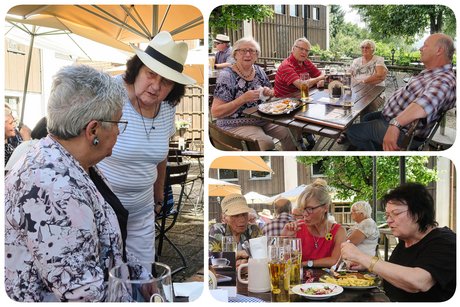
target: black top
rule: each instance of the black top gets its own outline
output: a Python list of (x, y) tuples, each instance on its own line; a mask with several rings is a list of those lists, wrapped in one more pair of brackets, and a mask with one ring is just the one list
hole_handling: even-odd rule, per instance
[(389, 262), (409, 267), (419, 267), (429, 272), (432, 276), (436, 283), (428, 292), (410, 293), (395, 287), (384, 280), (384, 290), (391, 301), (422, 302), (440, 302), (448, 300), (453, 296), (456, 286), (456, 234), (446, 226), (444, 228), (437, 228), (433, 230), (417, 243), (408, 248), (404, 246), (404, 241), (400, 240), (398, 244), (392, 252)]
[(127, 225), (129, 212), (124, 208), (122, 204), (118, 198), (106, 184), (100, 175), (91, 166), (89, 175), (98, 190), (104, 198), (106, 202), (110, 205), (116, 214), (118, 221), (121, 233), (123, 244), (123, 257), (124, 261), (127, 261), (126, 256), (126, 249)]

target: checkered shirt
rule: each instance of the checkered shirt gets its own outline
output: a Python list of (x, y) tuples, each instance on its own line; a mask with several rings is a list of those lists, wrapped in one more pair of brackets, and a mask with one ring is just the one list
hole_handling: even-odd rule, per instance
[(289, 213), (283, 212), (276, 218), (275, 218), (266, 224), (262, 230), (263, 230), (263, 234), (266, 236), (280, 236), (283, 229), (285, 225), (289, 222), (294, 220), (292, 216)]

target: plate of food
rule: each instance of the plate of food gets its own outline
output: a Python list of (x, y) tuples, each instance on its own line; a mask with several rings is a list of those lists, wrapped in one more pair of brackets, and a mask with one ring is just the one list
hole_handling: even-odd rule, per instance
[(298, 99), (288, 98), (283, 98), (285, 99), (281, 99), (267, 103), (259, 104), (258, 109), (259, 111), (266, 114), (273, 115), (287, 114), (301, 106), (303, 104)]
[(376, 275), (367, 273), (359, 272), (340, 271), (334, 277), (330, 275), (325, 275), (321, 276), (319, 280), (323, 282), (328, 283), (335, 284), (347, 289), (368, 289), (377, 287), (380, 283), (380, 279)]
[(337, 295), (343, 292), (343, 288), (339, 285), (327, 283), (307, 283), (303, 284), (297, 285), (292, 288), (292, 292), (298, 295), (306, 297), (313, 300), (323, 300)]

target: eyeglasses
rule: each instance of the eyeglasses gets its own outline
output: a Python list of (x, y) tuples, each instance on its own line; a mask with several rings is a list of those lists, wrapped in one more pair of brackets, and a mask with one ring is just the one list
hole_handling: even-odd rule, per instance
[(128, 123), (128, 121), (120, 121), (104, 120), (98, 120), (101, 122), (106, 122), (116, 124), (118, 125), (119, 133), (120, 134), (121, 134), (126, 130)]
[(303, 210), (304, 213), (312, 214), (314, 210), (327, 204), (320, 204), (320, 205), (313, 207), (308, 207), (304, 208), (304, 212)]
[(394, 218), (405, 212), (409, 211), (408, 210), (398, 211), (400, 212), (395, 212), (395, 210), (391, 210), (393, 211), (387, 212), (385, 214), (385, 218), (387, 221), (390, 217), (393, 221), (394, 219)]
[(369, 46), (361, 46), (361, 49), (373, 49)]
[(311, 52), (310, 51), (309, 49), (303, 48), (299, 46), (295, 45), (295, 47), (299, 49), (301, 51), (307, 53)]
[(247, 54), (245, 53), (250, 53), (250, 55), (253, 55), (257, 53), (257, 50), (247, 48), (245, 49), (236, 49), (236, 51), (243, 55)]

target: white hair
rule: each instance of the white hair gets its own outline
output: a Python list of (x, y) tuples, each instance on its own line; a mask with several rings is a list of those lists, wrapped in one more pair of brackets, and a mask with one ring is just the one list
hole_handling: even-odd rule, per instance
[(362, 212), (365, 218), (367, 218), (371, 217), (372, 211), (372, 209), (369, 203), (365, 201), (357, 201), (359, 202), (355, 202), (351, 207), (351, 209), (353, 209), (357, 212)]

